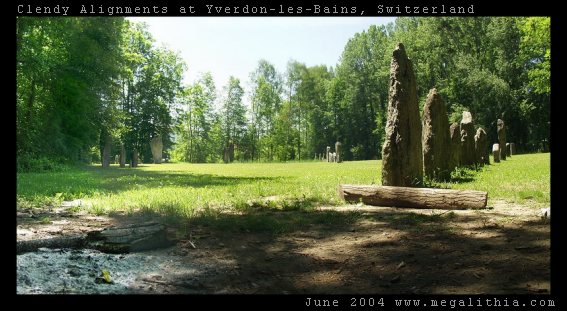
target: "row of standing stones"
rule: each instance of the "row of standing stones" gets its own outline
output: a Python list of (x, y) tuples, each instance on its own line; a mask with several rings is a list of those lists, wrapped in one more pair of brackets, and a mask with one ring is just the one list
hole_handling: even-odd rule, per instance
[[(162, 163), (163, 157), (163, 141), (160, 135), (153, 137), (150, 141), (150, 145), (154, 164), (158, 164)], [(102, 157), (102, 167), (106, 168), (110, 167), (111, 159), (111, 154), (113, 143), (111, 135), (107, 135), (105, 139), (105, 143), (103, 148)], [(120, 149), (120, 154), (115, 156), (115, 161), (122, 168), (126, 167), (126, 150), (124, 144), (121, 144)], [(137, 167), (139, 162), (139, 155), (138, 151), (135, 147), (131, 153), (130, 164), (129, 162), (130, 167)]]
[[(449, 125), (448, 117), (443, 99), (435, 88), (431, 89), (427, 96), (422, 119), (420, 119), (418, 103), (416, 80), (411, 60), (408, 58), (403, 44), (399, 43), (393, 53), (391, 62), (389, 98), (385, 140), (382, 151), (382, 185), (410, 187), (422, 185), (424, 175), (430, 179), (447, 180), (450, 176), (450, 172), (460, 166), (469, 166), (490, 164), (488, 142), (486, 131), (482, 128), (475, 129), (471, 112), (464, 111), (460, 124), (456, 123)], [(505, 122), (498, 118), (497, 125), (498, 143), (493, 145), (494, 162), (498, 162), (515, 153), (515, 144), (506, 144)]]
[(318, 153), (320, 154), (315, 153), (314, 160), (320, 160), (326, 162), (342, 163), (342, 155), (341, 157), (342, 150), (342, 144), (338, 140), (335, 144), (335, 151), (333, 152), (331, 151), (331, 147), (329, 146), (326, 147), (326, 152), (324, 153)]

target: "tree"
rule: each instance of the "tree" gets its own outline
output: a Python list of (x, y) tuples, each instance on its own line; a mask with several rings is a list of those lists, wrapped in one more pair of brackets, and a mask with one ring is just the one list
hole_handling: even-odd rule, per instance
[(269, 161), (273, 160), (275, 146), (273, 137), (273, 129), (274, 121), (281, 107), (282, 101), (281, 97), (282, 89), (282, 80), (280, 76), (276, 71), (274, 66), (265, 60), (260, 60), (257, 69), (251, 74), (251, 78), (253, 86), (252, 101), (252, 121), (254, 125), (255, 143), (258, 160), (263, 153)]
[(87, 154), (91, 147), (98, 145), (100, 132), (118, 122), (113, 114), (118, 94), (117, 81), (121, 63), (122, 52), (120, 45), (123, 33), (123, 18), (51, 18), (17, 17), (17, 118), (18, 156), (21, 161), (26, 157), (50, 156), (73, 160), (88, 159)]
[(153, 137), (160, 136), (164, 139), (164, 148), (168, 148), (171, 144), (170, 137), (172, 121), (171, 113), (176, 97), (181, 90), (181, 79), (186, 66), (177, 54), (163, 48), (154, 48), (153, 39), (147, 30), (145, 24), (129, 24), (125, 45), (126, 64), (122, 78), (122, 106), (126, 114), (126, 133), (123, 138), (129, 151), (130, 150), (128, 159), (132, 161), (136, 153), (140, 154), (142, 161), (149, 162), (151, 158), (151, 151), (149, 143)]
[(210, 133), (214, 117), (213, 109), (216, 96), (216, 90), (213, 79), (210, 73), (204, 73), (196, 83), (185, 88), (183, 92), (182, 99), (184, 106), (178, 118), (178, 121), (176, 149), (177, 159), (194, 163), (202, 163), (207, 161), (207, 156), (213, 152), (211, 137)]
[(231, 76), (229, 79), (228, 85), (224, 87), (224, 99), (221, 114), (224, 147), (223, 150), (223, 159), (225, 163), (234, 161), (235, 157), (235, 149), (239, 148), (241, 141), (245, 135), (246, 125), (246, 110), (242, 102), (244, 91), (240, 84), (240, 80)]

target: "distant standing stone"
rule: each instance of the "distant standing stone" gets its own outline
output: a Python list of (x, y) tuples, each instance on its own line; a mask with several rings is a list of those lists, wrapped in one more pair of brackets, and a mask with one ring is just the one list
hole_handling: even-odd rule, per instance
[(493, 155), (494, 164), (495, 163), (499, 163), (500, 161), (500, 148), (498, 143), (494, 144), (493, 145), (492, 149)]
[(157, 135), (159, 136), (155, 136), (150, 142), (150, 145), (153, 158), (154, 164), (161, 164), (162, 160), (163, 143), (162, 140), (161, 136)]
[(460, 126), (457, 122), (451, 124), (449, 128), (450, 138), (450, 145), (449, 154), (450, 152), (449, 161), (449, 167), (451, 171), (460, 165), (461, 151), (461, 143)]
[(342, 161), (342, 154), (341, 156), (342, 149), (342, 145), (338, 140), (335, 144), (336, 160), (337, 163), (341, 163)]
[(423, 158), (424, 174), (432, 179), (445, 180), (449, 178), (451, 171), (449, 157), (451, 156), (450, 147), (451, 142), (450, 139), (449, 124), (444, 101), (435, 88), (432, 88), (428, 94), (424, 108), (423, 115)]
[(126, 152), (124, 144), (121, 144), (119, 159), (119, 165), (122, 169), (123, 168), (125, 167), (126, 159)]
[(461, 165), (474, 165), (476, 162), (475, 148), (474, 139), (475, 134), (473, 121), (471, 113), (467, 111), (463, 111), (462, 119), (460, 124), (461, 138)]
[(475, 151), (477, 159), (476, 158), (477, 163), (481, 165), (486, 164), (490, 164), (489, 157), (488, 143), (487, 136), (486, 132), (482, 128), (478, 128), (475, 137)]
[(500, 148), (500, 157), (502, 160), (506, 160), (506, 152), (504, 151), (506, 144), (506, 140), (505, 123), (503, 120), (499, 119), (497, 121), (497, 129), (498, 141)]
[(385, 130), (386, 134), (382, 152), (382, 185), (393, 186), (419, 186), (423, 180), (422, 131), (418, 105), (416, 81), (411, 60), (407, 57), (404, 45), (399, 42), (392, 55), (390, 73), (388, 116)]
[(510, 143), (506, 143), (506, 156), (509, 157), (511, 156), (511, 148)]

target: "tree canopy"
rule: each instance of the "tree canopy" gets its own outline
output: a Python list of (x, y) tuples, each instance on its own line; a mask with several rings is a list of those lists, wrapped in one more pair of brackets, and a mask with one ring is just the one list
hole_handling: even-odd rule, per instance
[(142, 162), (152, 162), (150, 139), (162, 136), (165, 153), (178, 160), (191, 162), (280, 161), (312, 159), (337, 141), (342, 143), (344, 160), (380, 159), (384, 133), (389, 87), (390, 57), (396, 42), (403, 42), (414, 64), (421, 108), (429, 91), (434, 86), (445, 100), (450, 121), (458, 121), (463, 110), (471, 111), (476, 125), (486, 129), (489, 143), (496, 141), (496, 120), (500, 118), (506, 121), (508, 139), (524, 151), (537, 151), (546, 147), (550, 138), (550, 17), (400, 17), (388, 26), (373, 26), (353, 36), (346, 44), (339, 62), (333, 68), (325, 65), (309, 66), (291, 59), (283, 73), (267, 60), (261, 60), (250, 76), (251, 89), (247, 95), (240, 79), (231, 77), (226, 87), (216, 86), (211, 75), (205, 72), (194, 84), (183, 85), (182, 80), (187, 67), (178, 54), (157, 45), (144, 24), (133, 23), (120, 17), (73, 17), (57, 18), (17, 17), (16, 81), (17, 85), (17, 153), (19, 169), (28, 170), (40, 158), (87, 162), (100, 161), (106, 144), (111, 143), (114, 155), (123, 145), (127, 152), (127, 162), (138, 156)]

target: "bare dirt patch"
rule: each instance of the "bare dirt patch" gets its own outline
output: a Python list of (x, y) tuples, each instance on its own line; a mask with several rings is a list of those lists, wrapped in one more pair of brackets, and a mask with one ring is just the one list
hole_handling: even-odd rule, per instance
[[(85, 250), (79, 251), (66, 250), (54, 251), (46, 250), (18, 255), (18, 293), (243, 293), (247, 294), (264, 293), (331, 293), (497, 294), (550, 293), (550, 224), (540, 218), (539, 209), (498, 201), (489, 209), (477, 211), (452, 211), (404, 209), (350, 205), (337, 207), (320, 207), (318, 212), (300, 214), (307, 222), (298, 229), (280, 233), (251, 231), (246, 228), (221, 229), (204, 224), (176, 229), (180, 239), (173, 248), (124, 255), (112, 255)], [(35, 217), (24, 216), (30, 211), (18, 211), (17, 239), (51, 235), (62, 235), (101, 229), (113, 224), (148, 220), (142, 216), (129, 217), (124, 215), (96, 216), (81, 214), (52, 214)], [(312, 213), (337, 212), (356, 213), (357, 219), (353, 223), (336, 225), (309, 222)], [(116, 280), (114, 284), (95, 283), (95, 279), (103, 268)], [(48, 261), (62, 263), (42, 270)], [(246, 216), (229, 215), (234, 218)]]

